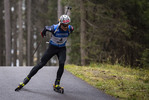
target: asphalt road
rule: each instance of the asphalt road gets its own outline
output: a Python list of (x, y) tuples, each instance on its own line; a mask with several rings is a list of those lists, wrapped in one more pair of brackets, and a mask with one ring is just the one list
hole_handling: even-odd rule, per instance
[(24, 79), (31, 69), (33, 67), (0, 67), (0, 100), (115, 100), (115, 98), (114, 98), (91, 86), (82, 80), (72, 75), (72, 74), (65, 70), (61, 81), (61, 86), (65, 87), (64, 88), (64, 94), (57, 93), (54, 91), (53, 90), (53, 84), (55, 80), (57, 69), (59, 67), (44, 67), (40, 70), (38, 72), (23, 89), (18, 92), (15, 92), (14, 90), (20, 82)]

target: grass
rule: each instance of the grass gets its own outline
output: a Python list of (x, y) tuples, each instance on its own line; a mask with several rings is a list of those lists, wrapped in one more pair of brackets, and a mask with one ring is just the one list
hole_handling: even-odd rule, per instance
[(88, 83), (93, 86), (103, 91), (108, 94), (113, 96), (121, 100), (149, 100), (149, 70), (147, 69), (138, 69), (140, 68), (133, 69), (128, 67), (124, 67), (119, 65), (99, 64), (101, 65), (99, 65), (93, 64), (89, 66), (82, 66), (70, 65), (66, 65), (65, 68), (67, 70), (76, 76), (80, 78)]

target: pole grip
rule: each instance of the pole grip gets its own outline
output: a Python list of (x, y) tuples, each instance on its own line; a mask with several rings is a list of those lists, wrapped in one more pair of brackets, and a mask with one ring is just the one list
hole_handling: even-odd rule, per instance
[(66, 9), (67, 9), (65, 14), (67, 15), (69, 9), (70, 10), (73, 8), (71, 6), (67, 6)]

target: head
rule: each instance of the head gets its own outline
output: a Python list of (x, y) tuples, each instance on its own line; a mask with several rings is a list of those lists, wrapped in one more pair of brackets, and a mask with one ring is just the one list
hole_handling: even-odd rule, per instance
[(60, 15), (59, 24), (60, 22), (60, 26), (65, 32), (68, 28), (68, 26), (71, 21), (70, 17), (67, 15), (62, 15), (61, 17)]

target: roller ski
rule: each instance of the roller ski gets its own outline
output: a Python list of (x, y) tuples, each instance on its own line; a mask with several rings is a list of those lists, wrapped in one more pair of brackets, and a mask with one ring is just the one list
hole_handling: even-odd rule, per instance
[(54, 83), (53, 88), (53, 90), (56, 92), (63, 94), (64, 92), (64, 88), (62, 87), (59, 86), (61, 85), (55, 85)]
[(15, 90), (15, 91), (19, 91), (20, 90), (28, 83), (30, 79), (27, 77), (26, 77), (23, 82), (21, 82)]
[(15, 90), (16, 91), (17, 91), (21, 90), (24, 86), (23, 82), (21, 82)]
[(53, 86), (53, 90), (56, 92), (63, 94), (64, 92), (64, 88), (62, 87), (60, 87), (60, 80), (56, 79), (55, 84)]

